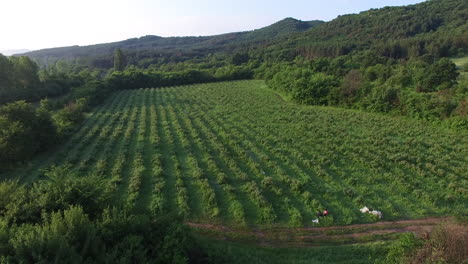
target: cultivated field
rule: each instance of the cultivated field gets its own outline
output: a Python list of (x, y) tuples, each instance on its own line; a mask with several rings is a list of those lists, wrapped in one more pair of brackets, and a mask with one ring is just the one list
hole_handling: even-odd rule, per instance
[(317, 210), (329, 209), (331, 215), (323, 220), (320, 225), (340, 225), (378, 221), (369, 215), (364, 215), (358, 210), (365, 205), (382, 211), (385, 219), (391, 220), (460, 213), (467, 213), (468, 197), (468, 138), (466, 133), (443, 130), (422, 122), (333, 108), (301, 106), (286, 102), (272, 92), (260, 81), (240, 81), (166, 88), (130, 90), (117, 93), (91, 115), (79, 131), (68, 141), (55, 151), (42, 156), (13, 174), (25, 183), (40, 179), (44, 169), (54, 165), (68, 165), (77, 175), (92, 174), (106, 178), (115, 188), (115, 203), (133, 210), (150, 210), (157, 213), (176, 211), (183, 213), (189, 221), (199, 223), (218, 223), (234, 226), (311, 226)]

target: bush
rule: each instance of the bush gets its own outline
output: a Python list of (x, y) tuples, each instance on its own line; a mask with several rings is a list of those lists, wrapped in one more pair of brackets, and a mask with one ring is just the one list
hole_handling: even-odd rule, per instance
[(55, 129), (49, 114), (46, 109), (41, 108), (35, 109), (29, 104), (24, 101), (17, 101), (19, 102), (10, 103), (0, 107), (0, 165), (10, 165), (14, 162), (21, 161), (31, 158), (34, 154), (52, 145), (56, 138)]
[(10, 230), (8, 245), (3, 245), (8, 248), (8, 253), (6, 257), (7, 262), (31, 263), (46, 262), (55, 262), (59, 260), (63, 263), (81, 263), (86, 259), (91, 257), (96, 258), (99, 252), (98, 241), (96, 237), (96, 229), (84, 213), (81, 207), (72, 207), (62, 212), (55, 212), (50, 214), (43, 214), (42, 225), (33, 225), (25, 224), (15, 227)]
[(78, 205), (82, 206), (87, 214), (93, 217), (97, 216), (103, 209), (108, 207), (111, 203), (112, 189), (107, 181), (103, 178), (95, 176), (79, 176), (70, 172), (69, 167), (63, 166), (61, 167), (51, 167), (44, 172), (46, 179), (34, 184), (31, 192), (38, 207), (45, 210), (50, 211), (62, 210), (67, 208), (72, 205)]
[(466, 246), (468, 243), (468, 231), (466, 225), (446, 223), (437, 227), (430, 235), (430, 239), (426, 240), (423, 246), (414, 253), (410, 259), (412, 263), (418, 264), (419, 263), (465, 263), (468, 258), (468, 249)]
[(466, 246), (468, 242), (468, 232), (465, 224), (443, 223), (434, 229), (431, 234), (425, 236), (425, 240), (416, 238), (413, 233), (406, 233), (401, 236), (398, 241), (393, 244), (387, 254), (386, 259), (383, 263), (411, 263), (415, 264), (424, 263), (465, 263), (468, 258), (468, 250)]
[(404, 263), (406, 258), (410, 253), (411, 252), (420, 245), (420, 241), (417, 240), (413, 233), (406, 233), (402, 235), (401, 235), (398, 241), (393, 244), (390, 248), (385, 261), (384, 263), (393, 264), (393, 263), (397, 264)]
[(297, 102), (302, 104), (319, 105), (328, 105), (330, 100), (330, 94), (332, 90), (340, 85), (339, 81), (336, 77), (328, 75), (321, 73), (318, 73), (311, 76), (313, 77), (300, 79), (294, 82), (294, 87), (292, 91), (292, 98)]
[(297, 208), (293, 207), (289, 207), (288, 211), (289, 215), (289, 222), (288, 222), (290, 227), (301, 227), (303, 223), (303, 218), (300, 212)]
[(61, 110), (60, 110), (53, 115), (53, 119), (56, 127), (57, 127), (57, 131), (60, 136), (65, 137), (71, 135), (79, 123), (80, 124), (84, 119), (84, 112), (87, 106), (87, 100), (83, 98), (70, 103)]
[(134, 215), (117, 208), (109, 208), (107, 201), (105, 189), (98, 178), (86, 177), (70, 177), (66, 175), (67, 170), (63, 168), (54, 168), (47, 173), (48, 180), (26, 187), (10, 181), (0, 182), (0, 261), (7, 263), (182, 263), (188, 262), (189, 253), (193, 247), (190, 231), (182, 224), (182, 219), (172, 215), (158, 219), (151, 215)]

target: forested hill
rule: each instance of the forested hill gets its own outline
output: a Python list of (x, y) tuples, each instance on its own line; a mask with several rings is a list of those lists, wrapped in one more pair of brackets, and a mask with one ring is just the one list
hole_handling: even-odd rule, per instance
[(256, 30), (247, 33), (242, 36), (243, 39), (254, 40), (267, 40), (272, 38), (290, 35), (299, 32), (303, 32), (311, 28), (312, 28), (317, 26), (325, 22), (319, 20), (307, 21), (303, 21), (288, 17), (284, 19), (269, 26)]
[(260, 61), (290, 61), (299, 55), (310, 58), (325, 57), (335, 57), (356, 52), (371, 50), (376, 55), (397, 59), (422, 56), (428, 54), (438, 57), (444, 57), (458, 55), (468, 52), (468, 0), (429, 0), (422, 3), (408, 6), (373, 9), (357, 14), (339, 16), (330, 22), (314, 21), (305, 22), (291, 18), (287, 18), (267, 27), (252, 31), (200, 37), (168, 37), (148, 36), (111, 43), (80, 47), (76, 46), (35, 51), (26, 54), (42, 64), (51, 64), (58, 60), (66, 60), (96, 68), (109, 69), (113, 67), (113, 52), (118, 48), (122, 49), (127, 59), (127, 64), (145, 68), (149, 66), (190, 61), (195, 63), (212, 61), (213, 55), (219, 60), (225, 60), (238, 53), (244, 53)]
[(172, 56), (177, 51), (176, 57), (181, 61), (185, 57), (192, 57), (203, 56), (210, 52), (224, 50), (232, 47), (232, 45), (239, 47), (268, 42), (273, 38), (279, 38), (286, 37), (295, 33), (302, 32), (325, 22), (319, 20), (309, 21), (303, 21), (292, 18), (287, 18), (269, 26), (259, 29), (251, 31), (239, 32), (210, 36), (188, 37), (162, 37), (150, 35), (117, 42), (84, 46), (75, 46), (46, 49), (30, 52), (24, 55), (29, 56), (46, 65), (48, 61), (63, 60), (78, 60), (78, 62), (87, 62), (96, 67), (105, 68), (112, 66), (111, 60), (105, 60), (111, 57), (115, 49), (119, 48), (128, 52), (139, 51), (143, 51), (139, 56), (146, 57), (164, 57), (165, 55)]
[(420, 4), (398, 7), (387, 7), (380, 9), (372, 9), (356, 15), (348, 15), (340, 16), (334, 20), (306, 32), (295, 38), (295, 46), (304, 47), (304, 54), (312, 57), (321, 56), (336, 56), (343, 55), (351, 51), (369, 49), (379, 50), (382, 55), (395, 58), (419, 56), (426, 52), (444, 57), (456, 53), (458, 49), (465, 49), (468, 45), (468, 1), (462, 0), (429, 0)]

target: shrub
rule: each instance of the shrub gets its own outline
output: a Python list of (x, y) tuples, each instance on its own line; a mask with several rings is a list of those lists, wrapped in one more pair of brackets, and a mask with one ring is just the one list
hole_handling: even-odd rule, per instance
[(392, 245), (388, 251), (386, 259), (384, 263), (393, 264), (397, 264), (404, 263), (409, 253), (419, 246), (420, 246), (420, 241), (416, 239), (416, 238), (413, 233), (404, 233), (404, 234), (400, 236), (399, 240)]
[(31, 191), (33, 195), (36, 204), (41, 208), (50, 211), (65, 209), (72, 205), (78, 205), (82, 206), (86, 213), (93, 217), (105, 208), (111, 204), (111, 200), (112, 194), (109, 192), (112, 190), (105, 179), (95, 176), (78, 176), (74, 174), (65, 166), (59, 167), (51, 167), (45, 171), (46, 180), (35, 183)]
[(303, 218), (300, 212), (297, 208), (293, 207), (289, 207), (288, 211), (289, 215), (289, 226), (292, 227), (301, 227), (303, 223)]
[(68, 136), (75, 130), (76, 126), (84, 120), (84, 112), (87, 106), (87, 102), (86, 99), (79, 99), (75, 101), (68, 104), (64, 109), (60, 110), (53, 115), (54, 124), (57, 128), (57, 133), (63, 137)]
[(36, 110), (29, 104), (24, 101), (17, 101), (19, 102), (10, 103), (0, 107), (0, 165), (10, 165), (14, 162), (25, 160), (31, 158), (35, 153), (46, 149), (53, 144), (56, 139), (56, 131), (49, 114), (46, 109), (40, 108)]
[(468, 258), (468, 249), (466, 246), (468, 243), (468, 231), (466, 225), (446, 223), (436, 227), (430, 235), (430, 239), (426, 240), (422, 248), (416, 250), (409, 259), (413, 263), (417, 264), (421, 263), (464, 263)]
[(233, 222), (240, 225), (245, 225), (245, 215), (244, 210), (241, 203), (239, 201), (235, 200), (229, 202), (229, 211), (230, 213), (233, 217)]
[(296, 81), (294, 88), (292, 92), (292, 97), (296, 102), (304, 104), (317, 105), (328, 105), (330, 100), (329, 96), (331, 91), (336, 87), (337, 87), (341, 84), (336, 77), (328, 75), (322, 73), (318, 73), (313, 75), (309, 80), (305, 79), (300, 79)]

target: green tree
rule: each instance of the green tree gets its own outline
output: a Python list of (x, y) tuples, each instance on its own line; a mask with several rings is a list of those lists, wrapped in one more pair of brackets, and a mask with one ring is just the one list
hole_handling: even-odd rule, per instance
[(36, 115), (34, 110), (29, 104), (24, 101), (19, 101), (17, 102), (8, 104), (0, 108), (0, 160), (3, 162), (16, 161), (31, 157), (39, 148), (39, 144), (36, 140), (34, 128), (36, 124), (35, 119)]
[(13, 67), (12, 63), (8, 60), (8, 58), (0, 54), (0, 90), (6, 88), (12, 84), (12, 75)]
[[(435, 83), (433, 84), (436, 86), (445, 85), (449, 87), (452, 87), (456, 82), (456, 80), (459, 75), (456, 66), (450, 59), (446, 58), (442, 58), (432, 66), (431, 70), (432, 72), (431, 81)], [(435, 87), (439, 90), (441, 88), (437, 87)]]
[(82, 98), (70, 103), (61, 110), (56, 112), (53, 116), (53, 120), (57, 129), (57, 133), (61, 136), (67, 136), (71, 134), (75, 129), (77, 124), (81, 123), (84, 119), (84, 112), (87, 106), (87, 100), (84, 98)]
[(22, 56), (20, 57), (11, 57), (10, 60), (12, 61), (14, 69), (14, 74), (15, 80), (18, 86), (22, 88), (31, 88), (39, 86), (40, 81), (38, 76), (39, 66), (27, 56)]
[(232, 60), (232, 64), (239, 66), (240, 65), (248, 62), (249, 60), (249, 55), (246, 53), (237, 53), (233, 56)]
[(119, 71), (123, 71), (125, 68), (126, 64), (126, 60), (125, 56), (120, 48), (117, 48), (114, 53), (114, 70)]
[(447, 58), (443, 58), (438, 61), (432, 65), (426, 67), (425, 71), (420, 74), (418, 84), (418, 90), (424, 92), (432, 92), (445, 89), (450, 88), (456, 83), (457, 78), (459, 74), (454, 63)]
[(327, 105), (329, 102), (328, 98), (330, 93), (334, 88), (339, 86), (340, 84), (339, 80), (335, 76), (327, 75), (322, 73), (318, 73), (311, 76), (309, 80), (303, 79), (297, 80), (297, 84), (292, 93), (293, 99), (298, 102), (303, 104), (320, 105)]
[(40, 107), (36, 110), (29, 104), (24, 101), (18, 101), (0, 107), (0, 162), (5, 163), (24, 160), (33, 156), (37, 151), (41, 151), (53, 144), (56, 138), (56, 130), (51, 119), (50, 113), (44, 108)]

